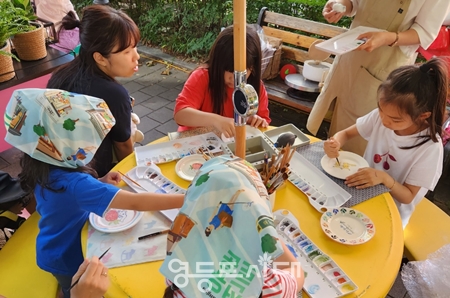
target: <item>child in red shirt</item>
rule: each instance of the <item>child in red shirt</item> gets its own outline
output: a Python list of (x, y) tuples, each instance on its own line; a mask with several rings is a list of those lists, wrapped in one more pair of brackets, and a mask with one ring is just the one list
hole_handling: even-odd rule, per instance
[[(219, 35), (213, 45), (206, 63), (202, 65), (191, 73), (176, 101), (174, 112), (174, 119), (180, 126), (178, 130), (183, 131), (193, 127), (212, 126), (221, 132), (228, 138), (234, 136), (234, 109), (232, 99), (232, 95), (235, 87), (234, 78), (233, 33), (233, 26), (224, 29)], [(261, 62), (262, 56), (259, 35), (251, 26), (247, 26), (246, 50), (247, 83), (253, 86), (258, 93), (259, 101), (259, 107), (256, 115), (249, 117), (247, 124), (256, 127), (267, 127), (271, 120), (269, 116), (267, 92), (261, 80)]]

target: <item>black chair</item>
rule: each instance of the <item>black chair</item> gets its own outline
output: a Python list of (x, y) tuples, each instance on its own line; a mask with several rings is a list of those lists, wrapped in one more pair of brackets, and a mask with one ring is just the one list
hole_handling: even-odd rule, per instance
[[(23, 208), (29, 203), (30, 199), (31, 193), (26, 191), (21, 188), (19, 180), (12, 178), (7, 172), (0, 171), (0, 229), (5, 235), (6, 240), (9, 239), (8, 235), (9, 235), (19, 228), (22, 223), (27, 219), (19, 216), (16, 212), (11, 210), (18, 205), (19, 208)], [(8, 232), (4, 231), (8, 228)]]

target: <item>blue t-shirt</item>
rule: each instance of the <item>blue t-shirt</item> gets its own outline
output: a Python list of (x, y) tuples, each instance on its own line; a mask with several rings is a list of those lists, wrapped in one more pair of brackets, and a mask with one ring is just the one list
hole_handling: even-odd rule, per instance
[(36, 186), (35, 193), (37, 204), (37, 211), (41, 216), (39, 223), (40, 232), (37, 237), (36, 243), (37, 263), (40, 268), (53, 274), (74, 275), (84, 259), (81, 244), (81, 231), (89, 216), (90, 212), (102, 216), (119, 190), (116, 186), (104, 183), (85, 173), (71, 172), (59, 169), (53, 169), (50, 173), (49, 181), (56, 181), (50, 184), (55, 189), (64, 189), (58, 193), (47, 189), (42, 190), (40, 186)]

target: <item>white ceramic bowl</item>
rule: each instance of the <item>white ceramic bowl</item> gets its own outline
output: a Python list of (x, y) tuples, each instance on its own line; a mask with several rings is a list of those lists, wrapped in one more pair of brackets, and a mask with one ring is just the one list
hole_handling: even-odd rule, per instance
[(307, 60), (304, 62), (303, 71), (302, 75), (303, 74), (304, 78), (312, 81), (319, 82), (321, 81), (324, 72), (325, 72), (329, 70), (331, 66), (331, 64), (326, 62), (321, 62), (317, 63), (317, 61), (313, 60)]

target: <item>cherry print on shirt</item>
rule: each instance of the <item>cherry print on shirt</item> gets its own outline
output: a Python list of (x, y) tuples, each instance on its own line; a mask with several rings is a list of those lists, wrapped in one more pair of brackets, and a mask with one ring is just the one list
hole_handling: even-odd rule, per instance
[(396, 162), (396, 160), (394, 156), (390, 154), (389, 155), (389, 151), (381, 155), (379, 154), (374, 154), (374, 155), (373, 159), (375, 163), (380, 163), (383, 159), (384, 156), (385, 160), (383, 163), (383, 167), (385, 170), (389, 170), (390, 168), (389, 159), (395, 162)]

